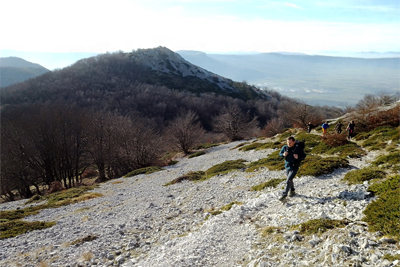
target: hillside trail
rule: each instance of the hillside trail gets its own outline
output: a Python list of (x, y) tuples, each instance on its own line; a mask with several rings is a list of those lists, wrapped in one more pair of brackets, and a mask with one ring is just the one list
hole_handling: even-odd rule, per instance
[[(233, 171), (223, 175), (217, 175), (205, 181), (197, 182), (184, 182), (167, 186), (166, 183), (191, 171), (204, 171), (217, 164), (230, 160), (242, 159), (251, 162), (264, 158), (275, 150), (270, 149), (262, 150), (239, 151), (236, 147), (242, 142), (234, 142), (208, 149), (205, 155), (193, 158), (184, 158), (175, 165), (166, 167), (162, 171), (150, 174), (116, 179), (102, 184), (93, 191), (103, 193), (103, 197), (59, 208), (41, 211), (38, 215), (27, 217), (27, 221), (57, 221), (57, 225), (41, 231), (35, 231), (10, 239), (0, 240), (0, 244), (4, 249), (0, 254), (0, 266), (18, 266), (20, 251), (25, 251), (23, 262), (27, 259), (27, 253), (33, 258), (54, 259), (52, 266), (68, 266), (87, 251), (92, 251), (98, 264), (106, 266), (116, 260), (106, 260), (112, 255), (119, 255), (126, 250), (125, 261), (117, 266), (251, 266), (251, 262), (261, 257), (269, 251), (275, 251), (279, 259), (280, 247), (267, 247), (277, 242), (266, 242), (260, 234), (262, 228), (270, 226), (279, 227), (288, 232), (291, 226), (318, 218), (345, 219), (356, 222), (363, 217), (362, 212), (372, 199), (366, 198), (368, 183), (349, 186), (341, 180), (349, 170), (366, 167), (378, 154), (372, 151), (360, 159), (349, 159), (350, 167), (343, 169), (339, 169), (330, 174), (314, 177), (309, 176), (295, 177), (294, 182), (297, 195), (283, 204), (278, 200), (285, 182), (280, 183), (276, 188), (267, 188), (260, 192), (251, 190), (251, 187), (273, 179), (285, 178), (285, 171), (271, 171), (262, 167), (257, 172)], [(65, 244), (89, 235), (99, 236), (96, 240), (84, 243), (78, 247), (65, 246)], [(211, 215), (211, 211), (216, 211), (232, 202), (236, 202), (231, 209), (216, 215)], [(309, 249), (305, 244), (297, 249)], [(317, 266), (315, 263), (305, 266)], [(287, 266), (275, 264), (270, 266)], [(2, 209), (7, 206), (2, 204)]]

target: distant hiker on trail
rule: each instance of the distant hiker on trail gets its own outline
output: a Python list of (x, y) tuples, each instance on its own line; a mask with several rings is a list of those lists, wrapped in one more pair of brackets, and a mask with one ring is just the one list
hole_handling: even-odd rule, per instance
[[(295, 196), (295, 190), (293, 182), (293, 179), (297, 173), (300, 165), (300, 162), (305, 159), (306, 155), (304, 152), (304, 143), (296, 141), (294, 137), (290, 136), (287, 140), (287, 145), (283, 146), (279, 154), (281, 157), (285, 157), (285, 166), (287, 178), (286, 185), (281, 197), (279, 199), (280, 201), (284, 201), (288, 195), (289, 189), (290, 191), (289, 197)], [(301, 143), (303, 144), (301, 148)]]
[(322, 125), (323, 135), (324, 136), (325, 136), (327, 132), (327, 130), (329, 127), (329, 126), (328, 122), (326, 122)]
[(339, 122), (335, 125), (335, 129), (338, 134), (341, 134), (342, 130), (342, 128), (343, 124), (340, 122)]
[(308, 133), (310, 133), (312, 128), (314, 127), (312, 123), (310, 122), (308, 122), (307, 127)]
[(348, 125), (347, 129), (348, 131), (348, 139), (351, 140), (351, 139), (354, 135), (355, 125), (354, 121), (351, 121)]

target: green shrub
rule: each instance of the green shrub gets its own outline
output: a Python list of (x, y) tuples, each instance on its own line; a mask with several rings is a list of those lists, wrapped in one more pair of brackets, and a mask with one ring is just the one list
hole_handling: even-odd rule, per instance
[(350, 142), (344, 145), (333, 147), (329, 146), (326, 142), (320, 142), (317, 146), (313, 148), (311, 152), (315, 154), (325, 154), (332, 155), (336, 154), (341, 157), (351, 157), (353, 158), (361, 156), (366, 154), (366, 152), (360, 147), (357, 144)]
[(264, 167), (268, 168), (270, 170), (283, 170), (284, 168), (284, 158), (279, 156), (280, 149), (272, 153), (266, 158), (261, 159), (257, 161), (250, 163), (248, 166), (247, 172), (252, 172), (259, 168)]
[(24, 205), (30, 204), (31, 203), (40, 202), (46, 199), (46, 198), (40, 195), (36, 195), (32, 196), (27, 202), (26, 201)]
[(174, 184), (179, 183), (186, 180), (190, 181), (194, 181), (203, 180), (205, 177), (205, 172), (203, 171), (199, 171), (195, 172), (190, 172), (182, 176), (177, 178), (166, 184), (163, 186), (166, 186)]
[(301, 165), (298, 172), (298, 176), (317, 176), (325, 174), (332, 173), (335, 169), (347, 167), (349, 162), (345, 159), (336, 157), (326, 157), (324, 158), (320, 156), (312, 155), (308, 155)]
[(380, 169), (368, 167), (369, 168), (357, 169), (359, 170), (354, 170), (347, 172), (343, 179), (343, 180), (348, 182), (350, 184), (360, 184), (366, 181), (374, 179), (383, 179), (386, 175), (386, 173)]
[(231, 209), (234, 204), (238, 205), (242, 205), (244, 203), (236, 201), (235, 201), (233, 202), (232, 202), (227, 205), (226, 205), (219, 210), (223, 211), (227, 211)]
[(196, 152), (188, 156), (188, 158), (192, 158), (200, 156), (205, 154), (205, 152), (203, 151), (199, 151), (197, 152)]
[(392, 262), (396, 260), (400, 260), (400, 254), (393, 255), (387, 254), (385, 254), (382, 258), (384, 261), (385, 259)]
[(147, 167), (138, 169), (133, 171), (129, 173), (124, 176), (125, 178), (134, 176), (142, 174), (149, 174), (163, 170), (163, 169), (157, 166), (150, 166), (152, 167)]
[(374, 195), (378, 195), (384, 192), (395, 190), (400, 187), (400, 175), (396, 175), (384, 180), (386, 181), (377, 182), (373, 184), (368, 187), (367, 191), (373, 193)]
[(89, 235), (85, 237), (71, 242), (70, 245), (78, 245), (95, 240), (99, 237), (94, 235), (93, 235)]
[(15, 220), (7, 222), (3, 223), (0, 223), (0, 239), (4, 239), (17, 236), (25, 233), (29, 231), (45, 229), (45, 228), (49, 228), (55, 225), (57, 223), (55, 222), (42, 222), (38, 221), (32, 222), (27, 222), (19, 220)]
[(281, 182), (287, 180), (285, 179), (272, 179), (266, 182), (252, 187), (252, 191), (261, 191), (265, 188), (269, 187), (273, 187), (276, 188)]
[(213, 147), (218, 146), (221, 144), (209, 143), (204, 143), (206, 144), (202, 144), (196, 147), (196, 150), (203, 149), (207, 149)]
[(243, 142), (245, 143), (241, 143), (234, 147), (229, 150), (233, 150), (244, 146), (250, 143), (248, 142)]
[(398, 240), (400, 239), (400, 188), (396, 188), (398, 189), (381, 192), (378, 199), (373, 201), (368, 205), (364, 211), (365, 217), (362, 219), (369, 224), (369, 231), (380, 231), (386, 235), (394, 237)]
[(386, 155), (382, 155), (376, 158), (376, 159), (373, 163), (372, 161), (372, 165), (376, 166), (383, 165), (393, 165), (400, 164), (400, 158), (399, 151), (396, 151)]
[(268, 236), (274, 233), (280, 233), (282, 231), (280, 227), (268, 226), (266, 227), (264, 227), (261, 231), (261, 235), (264, 237)]
[(317, 234), (321, 234), (331, 229), (338, 228), (344, 228), (348, 223), (347, 221), (343, 220), (320, 219), (314, 219), (309, 221), (308, 221), (292, 227), (292, 229), (299, 229), (300, 233), (303, 234), (308, 235)]
[(242, 169), (246, 168), (246, 165), (244, 164), (245, 160), (241, 159), (237, 159), (239, 160), (229, 160), (222, 163), (214, 166), (205, 171), (205, 174), (206, 178), (209, 178), (218, 174), (223, 174), (229, 172), (233, 170)]
[(172, 160), (168, 162), (168, 166), (171, 166), (176, 164), (180, 161), (174, 160)]
[(252, 144), (240, 147), (239, 150), (242, 151), (246, 151), (253, 150), (260, 147), (265, 146), (265, 144), (263, 143), (252, 143)]

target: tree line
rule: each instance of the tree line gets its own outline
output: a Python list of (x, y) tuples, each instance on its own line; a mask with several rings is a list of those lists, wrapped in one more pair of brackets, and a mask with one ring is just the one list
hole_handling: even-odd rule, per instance
[(158, 85), (150, 80), (146, 84), (146, 79), (155, 78), (147, 75), (148, 71), (135, 64), (123, 53), (116, 53), (82, 60), (70, 67), (40, 76), (29, 81), (2, 89), (1, 128), (1, 195), (12, 200), (16, 189), (22, 197), (29, 197), (35, 193), (42, 194), (41, 188), (47, 188), (55, 181), (62, 182), (65, 188), (72, 187), (80, 183), (83, 173), (89, 168), (97, 169), (100, 181), (121, 176), (135, 169), (153, 165), (163, 165), (162, 156), (169, 151), (178, 150), (188, 154), (198, 143), (245, 139), (259, 135), (272, 136), (287, 127), (305, 127), (309, 120), (315, 124), (320, 123), (323, 119), (340, 115), (343, 111), (337, 108), (311, 106), (284, 96), (272, 90), (267, 90), (268, 99), (241, 99), (215, 93), (199, 93)]

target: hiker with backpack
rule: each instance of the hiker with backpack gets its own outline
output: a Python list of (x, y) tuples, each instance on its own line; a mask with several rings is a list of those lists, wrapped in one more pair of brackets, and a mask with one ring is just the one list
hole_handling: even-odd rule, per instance
[(324, 122), (326, 123), (323, 123), (322, 128), (323, 132), (323, 136), (325, 136), (327, 132), (327, 130), (329, 127), (329, 126), (328, 122)]
[(348, 131), (348, 138), (350, 141), (353, 136), (354, 136), (355, 124), (353, 119), (348, 125), (347, 129)]
[(307, 126), (307, 130), (309, 134), (314, 126), (311, 122), (308, 122)]
[(341, 134), (342, 130), (342, 127), (343, 125), (340, 121), (335, 125), (335, 129), (338, 134)]
[(280, 201), (284, 201), (288, 195), (289, 191), (290, 191), (289, 197), (295, 196), (295, 190), (294, 186), (293, 179), (297, 173), (300, 165), (300, 162), (305, 159), (306, 155), (304, 152), (304, 142), (297, 141), (292, 136), (287, 139), (287, 145), (283, 146), (279, 154), (281, 157), (285, 157), (285, 166), (287, 178), (286, 185), (281, 197), (279, 199)]

